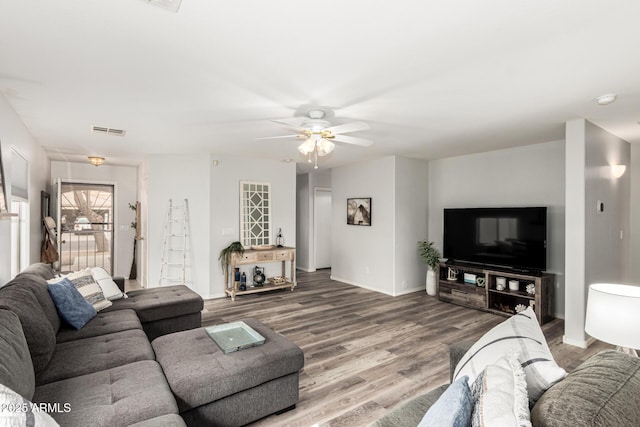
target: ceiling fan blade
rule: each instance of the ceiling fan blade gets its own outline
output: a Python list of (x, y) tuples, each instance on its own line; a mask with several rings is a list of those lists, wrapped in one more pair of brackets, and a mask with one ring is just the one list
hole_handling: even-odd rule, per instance
[(356, 122), (352, 122), (340, 125), (330, 127), (324, 130), (329, 131), (335, 135), (335, 134), (351, 132), (358, 131), (367, 130), (371, 127), (365, 122), (358, 121)]
[[(282, 127), (291, 131), (301, 133), (303, 130), (298, 125), (302, 122), (301, 121), (294, 119), (289, 120), (285, 119), (281, 120), (270, 120), (273, 122), (278, 124)], [(296, 123), (293, 122), (295, 121)]]
[(294, 134), (296, 135), (286, 135), (280, 136), (266, 137), (256, 138), (256, 140), (260, 140), (279, 139), (294, 138), (298, 138), (301, 136), (298, 134)]
[(330, 140), (335, 141), (337, 141), (345, 143), (357, 145), (366, 147), (372, 145), (373, 141), (367, 139), (355, 137), (344, 135), (336, 135)]

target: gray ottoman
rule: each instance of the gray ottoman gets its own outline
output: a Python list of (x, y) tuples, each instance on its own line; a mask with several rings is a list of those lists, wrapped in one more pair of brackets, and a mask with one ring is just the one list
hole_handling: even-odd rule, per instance
[(178, 404), (180, 414), (188, 426), (240, 426), (294, 406), (299, 399), (299, 372), (305, 363), (302, 350), (283, 336), (274, 332), (255, 319), (242, 320), (265, 338), (263, 345), (225, 354), (219, 348), (202, 328), (165, 335), (154, 340), (152, 346)]

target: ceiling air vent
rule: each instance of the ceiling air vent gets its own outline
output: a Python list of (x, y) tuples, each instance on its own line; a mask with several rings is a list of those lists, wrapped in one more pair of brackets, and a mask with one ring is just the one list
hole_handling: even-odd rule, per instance
[(125, 130), (112, 128), (97, 126), (92, 126), (91, 130), (95, 133), (100, 133), (107, 134), (115, 136), (124, 136), (126, 132)]

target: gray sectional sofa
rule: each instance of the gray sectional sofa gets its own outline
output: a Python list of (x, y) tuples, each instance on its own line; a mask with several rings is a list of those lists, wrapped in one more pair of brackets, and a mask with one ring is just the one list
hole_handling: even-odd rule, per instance
[(156, 427), (185, 426), (184, 421), (178, 414), (178, 407), (161, 367), (157, 362), (150, 341), (154, 338), (168, 333), (200, 327), (203, 302), (201, 297), (184, 286), (176, 286), (128, 292), (130, 298), (113, 301), (113, 306), (100, 312), (80, 330), (74, 330), (61, 321), (47, 290), (47, 279), (53, 278), (54, 271), (46, 264), (34, 264), (0, 289), (0, 382), (34, 404), (47, 403), (58, 409), (50, 414), (61, 426), (119, 426)]

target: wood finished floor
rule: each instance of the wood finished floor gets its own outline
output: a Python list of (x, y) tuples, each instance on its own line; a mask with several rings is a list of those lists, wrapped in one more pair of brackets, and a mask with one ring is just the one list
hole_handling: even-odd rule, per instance
[[(251, 426), (366, 426), (392, 408), (449, 381), (448, 344), (465, 339), (476, 339), (506, 318), (441, 302), (423, 292), (393, 297), (331, 280), (329, 269), (312, 273), (299, 273), (298, 286), (293, 293), (287, 290), (240, 296), (233, 302), (227, 298), (206, 300), (203, 314), (203, 327), (246, 318), (255, 318), (300, 346), (305, 353), (305, 365), (300, 375), (300, 399), (295, 409), (279, 416), (273, 415), (256, 422)], [(562, 344), (563, 321), (555, 320), (542, 327), (558, 364), (570, 371), (591, 355), (610, 346), (597, 342), (585, 350)]]

